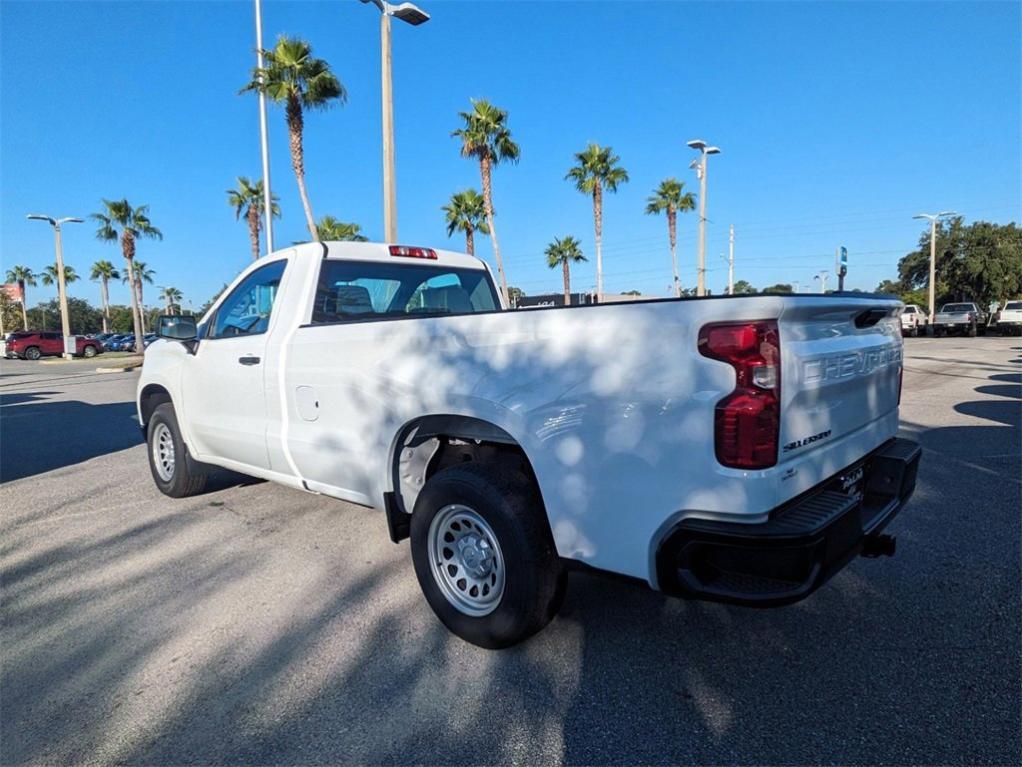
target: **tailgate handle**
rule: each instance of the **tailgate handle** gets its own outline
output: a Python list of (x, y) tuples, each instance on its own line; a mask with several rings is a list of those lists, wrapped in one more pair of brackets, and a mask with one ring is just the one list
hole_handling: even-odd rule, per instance
[(881, 309), (869, 309), (858, 314), (855, 319), (854, 323), (857, 328), (865, 328), (874, 326), (887, 315), (887, 310)]
[(249, 366), (256, 365), (260, 363), (260, 357), (254, 356), (243, 356), (238, 358), (238, 362), (243, 365)]

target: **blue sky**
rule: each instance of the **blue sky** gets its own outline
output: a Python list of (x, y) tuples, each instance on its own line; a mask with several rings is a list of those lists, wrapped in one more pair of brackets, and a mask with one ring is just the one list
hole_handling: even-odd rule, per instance
[[(452, 131), (471, 97), (486, 97), (510, 111), (509, 124), (522, 149), (521, 163), (495, 171), (494, 198), (509, 281), (531, 293), (560, 290), (560, 272), (547, 269), (542, 250), (555, 236), (578, 236), (590, 261), (573, 271), (573, 288), (588, 289), (595, 283), (591, 203), (562, 179), (575, 153), (591, 140), (612, 145), (632, 179), (605, 203), (605, 288), (665, 295), (671, 279), (665, 220), (643, 214), (645, 198), (662, 178), (673, 175), (698, 190), (685, 141), (700, 136), (722, 147), (709, 172), (708, 286), (719, 293), (726, 282), (727, 227), (736, 227), (736, 277), (760, 286), (780, 281), (810, 284), (816, 271), (833, 268), (834, 247), (847, 245), (852, 263), (847, 287), (873, 289), (919, 237), (914, 212), (955, 209), (971, 220), (1017, 221), (1020, 209), (1020, 5), (1016, 3), (501, 3), (421, 1), (434, 18), (422, 27), (394, 24), (394, 71), (400, 239), (407, 244), (464, 247), (461, 238), (447, 239), (440, 208), (454, 191), (479, 184), (477, 164), (459, 157)], [(0, 259), (5, 270), (17, 262), (39, 271), (52, 260), (52, 234), (24, 214), (84, 215), (99, 209), (101, 196), (147, 203), (166, 240), (141, 243), (138, 256), (156, 270), (155, 284), (179, 287), (196, 308), (249, 261), (247, 227), (235, 222), (224, 193), (238, 175), (260, 175), (256, 98), (237, 95), (255, 58), (252, 2), (4, 2), (0, 10), (0, 157)], [(373, 240), (382, 237), (378, 11), (353, 0), (281, 2), (264, 2), (265, 45), (282, 32), (306, 37), (340, 77), (351, 94), (347, 105), (307, 117), (306, 145), (308, 183), (314, 212), (360, 223)], [(283, 113), (270, 113), (273, 181), (285, 214), (275, 227), (278, 245), (307, 237), (288, 156)], [(119, 248), (95, 240), (92, 223), (66, 228), (65, 259), (82, 274), (100, 257), (121, 264)], [(697, 215), (690, 212), (678, 224), (683, 285), (695, 283)], [(98, 303), (98, 286), (80, 281), (70, 292)], [(30, 293), (30, 304), (54, 291), (41, 286)], [(111, 300), (128, 302), (127, 290), (117, 285)], [(476, 252), (490, 259), (490, 244), (483, 238)]]

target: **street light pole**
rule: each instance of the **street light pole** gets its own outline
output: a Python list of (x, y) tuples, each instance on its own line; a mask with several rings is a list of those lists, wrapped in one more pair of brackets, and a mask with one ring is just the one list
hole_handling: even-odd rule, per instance
[(915, 219), (926, 219), (930, 221), (931, 226), (930, 249), (929, 280), (928, 292), (929, 314), (929, 323), (932, 329), (935, 313), (935, 286), (936, 224), (939, 219), (947, 216), (956, 215), (954, 211), (945, 211), (935, 214), (918, 214), (912, 217)]
[(383, 0), (360, 0), (364, 3), (372, 3), (378, 7), (381, 12), (381, 87), (382, 121), (383, 187), (384, 221), (385, 240), (392, 244), (397, 242), (397, 210), (392, 78), (391, 29), (390, 17), (393, 16), (414, 26), (424, 23), (430, 19), (430, 15), (410, 2), (393, 5)]
[(708, 155), (720, 153), (720, 148), (713, 146), (708, 146), (705, 141), (696, 139), (687, 142), (688, 146), (700, 152), (700, 159), (689, 166), (695, 169), (700, 182), (699, 209), (700, 213), (699, 228), (699, 262), (697, 276), (697, 296), (705, 296), (705, 246), (706, 224), (707, 172), (707, 161)]
[[(263, 181), (266, 253), (270, 253), (274, 250), (273, 237), (272, 194), (271, 190), (266, 101), (266, 95), (261, 88), (258, 92), (262, 169)], [(255, 0), (256, 45), (257, 53), (257, 68), (261, 71), (264, 67), (262, 36), (261, 0)], [(263, 80), (261, 74), (258, 79)]]
[(61, 225), (65, 223), (82, 223), (84, 219), (75, 217), (68, 217), (57, 219), (39, 214), (29, 214), (26, 219), (47, 221), (53, 228), (55, 235), (55, 242), (58, 294), (61, 317), (63, 344), (64, 351), (61, 356), (66, 359), (72, 359), (73, 353), (68, 351), (68, 340), (70, 336), (69, 316), (67, 302), (65, 272), (62, 250)]
[(814, 280), (820, 281), (821, 285), (821, 293), (826, 294), (826, 286), (827, 280), (829, 273), (825, 270), (820, 272), (814, 276)]

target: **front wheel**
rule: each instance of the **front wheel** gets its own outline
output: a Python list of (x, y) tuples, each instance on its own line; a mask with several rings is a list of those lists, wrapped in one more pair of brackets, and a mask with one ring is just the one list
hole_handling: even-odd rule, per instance
[(564, 575), (539, 494), (533, 483), (520, 473), (507, 474), (480, 464), (470, 463), (444, 469), (429, 479), (415, 503), (411, 521), (410, 538), (414, 568), (425, 597), (438, 618), (455, 634), (473, 644), (493, 650), (517, 644), (546, 626), (559, 609), (564, 593)]
[(204, 489), (207, 477), (201, 466), (188, 458), (187, 449), (183, 442), (177, 422), (173, 404), (163, 403), (156, 408), (151, 417), (147, 429), (147, 443), (149, 460), (152, 476), (159, 490), (166, 495), (177, 498), (195, 495)]
[(96, 347), (92, 345), (86, 345), (83, 350), (83, 356), (86, 358), (91, 358), (96, 356), (97, 352)]

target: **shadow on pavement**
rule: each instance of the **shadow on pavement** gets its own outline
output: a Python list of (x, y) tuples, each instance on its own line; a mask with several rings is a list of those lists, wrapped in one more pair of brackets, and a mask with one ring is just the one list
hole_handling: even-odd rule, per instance
[(136, 418), (134, 404), (129, 402), (95, 405), (75, 400), (67, 401), (26, 402), (14, 406), (8, 397), (25, 395), (7, 395), (0, 400), (4, 405), (0, 419), (0, 437), (5, 447), (0, 453), (0, 482), (9, 482), (85, 461), (98, 456), (119, 451), (143, 442)]
[[(448, 635), (420, 598), (404, 544), (385, 562), (367, 562), (356, 525), (323, 512), (318, 521), (277, 508), (263, 530), (223, 521), (206, 500), (181, 501), (175, 511), (90, 540), (41, 546), (42, 551), (4, 566), (5, 763), (271, 764), (788, 763), (1019, 763), (1022, 753), (1018, 724), (1020, 689), (1019, 487), (1007, 472), (1018, 465), (1020, 409), (1015, 395), (985, 383), (954, 409), (983, 423), (933, 428), (907, 422), (903, 427), (926, 447), (915, 498), (889, 529), (900, 538), (896, 559), (858, 560), (807, 601), (787, 608), (762, 610), (680, 601), (610, 579), (572, 573), (566, 602), (555, 622), (537, 637), (511, 650), (488, 653)], [(93, 456), (140, 442), (131, 404), (93, 407), (78, 402), (19, 406), (33, 417), (75, 422), (74, 433), (112, 432)], [(23, 476), (74, 461), (61, 455), (57, 439), (24, 462)], [(1000, 482), (966, 464), (997, 452), (1012, 457)]]

